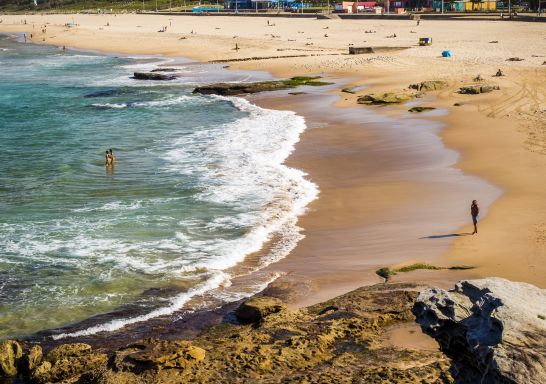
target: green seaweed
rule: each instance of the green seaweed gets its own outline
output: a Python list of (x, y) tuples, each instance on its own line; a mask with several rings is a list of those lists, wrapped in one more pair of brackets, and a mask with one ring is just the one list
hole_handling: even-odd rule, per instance
[(538, 318), (542, 320), (546, 320), (546, 316), (542, 315), (538, 314), (540, 315), (537, 315)]
[(340, 91), (346, 93), (354, 94), (357, 92), (354, 89), (354, 87), (349, 87), (351, 88), (344, 88)]
[(466, 270), (476, 268), (472, 266), (458, 265), (446, 267), (437, 266), (425, 263), (415, 263), (410, 265), (394, 269), (383, 267), (377, 270), (376, 274), (384, 278), (386, 282), (394, 275), (398, 273), (402, 273), (409, 272), (417, 270)]

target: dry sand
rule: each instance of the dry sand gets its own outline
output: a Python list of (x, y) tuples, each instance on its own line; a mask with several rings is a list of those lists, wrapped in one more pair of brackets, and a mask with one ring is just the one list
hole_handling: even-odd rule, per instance
[[(252, 97), (253, 101), (268, 107), (292, 109), (305, 116), (309, 126), (288, 163), (306, 171), (322, 192), (300, 221), (306, 237), (289, 257), (268, 268), (310, 282), (312, 289), (296, 300), (298, 305), (313, 303), (363, 284), (379, 281), (373, 272), (379, 266), (403, 264), (414, 261), (426, 261), (441, 265), (465, 264), (479, 267), (469, 272), (416, 272), (395, 276), (396, 280), (419, 279), (442, 285), (466, 276), (498, 276), (546, 287), (546, 64), (546, 23), (448, 20), (444, 21), (422, 20), (419, 26), (409, 20), (326, 20), (270, 18), (271, 27), (263, 17), (206, 17), (143, 15), (32, 15), (23, 16), (1, 16), (0, 31), (32, 33), (34, 42), (114, 53), (183, 56), (202, 61), (300, 55), (307, 56), (233, 62), (231, 68), (269, 71), (276, 76), (318, 74), (334, 79), (338, 85), (327, 92), (313, 91), (312, 95)], [(423, 116), (409, 116), (406, 106), (379, 108), (356, 105), (356, 96), (375, 91), (399, 91), (414, 82), (439, 79), (449, 81), (450, 87), (418, 101), (441, 109)], [(502, 89), (485, 95), (457, 95), (458, 86), (469, 84), (479, 74)], [(480, 233), (476, 236), (448, 236), (471, 232), (469, 205), (473, 198), (481, 203)], [(408, 49), (364, 55), (345, 55), (349, 46), (404, 47)], [(339, 91), (346, 85), (367, 87), (352, 95)], [(418, 37), (433, 37), (433, 46), (416, 47)], [(442, 58), (440, 52), (451, 48), (454, 58)], [(507, 76), (500, 78), (491, 77), (500, 67)], [(79, 27), (64, 28), (66, 22), (79, 23)], [(507, 62), (509, 57), (521, 57), (524, 61)], [(167, 25), (167, 33), (156, 31)]]

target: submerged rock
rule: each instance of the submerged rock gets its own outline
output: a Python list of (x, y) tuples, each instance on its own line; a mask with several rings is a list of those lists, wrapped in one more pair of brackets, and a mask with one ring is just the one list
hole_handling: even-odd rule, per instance
[(270, 314), (279, 312), (287, 308), (279, 299), (271, 297), (265, 297), (255, 297), (248, 300), (239, 306), (235, 313), (239, 321), (246, 323), (258, 323), (264, 320)]
[(135, 72), (133, 76), (134, 79), (141, 80), (147, 80), (164, 81), (173, 80), (177, 78), (177, 76), (173, 74), (167, 74), (155, 72), (151, 72), (147, 73), (143, 72)]
[(438, 80), (435, 80), (431, 81), (425, 81), (418, 83), (412, 84), (408, 87), (411, 89), (414, 89), (420, 92), (434, 91), (446, 88), (448, 87), (448, 83), (445, 81)]
[(18, 367), (21, 359), (23, 355), (23, 351), (21, 345), (17, 341), (13, 340), (6, 340), (1, 342), (0, 343), (0, 377), (7, 377), (16, 376), (18, 372)]
[(437, 109), (433, 107), (417, 106), (409, 109), (408, 111), (412, 113), (419, 113), (433, 110)]
[(518, 283), (499, 278), (488, 278), (479, 280), (467, 280), (459, 282), (454, 289), (449, 291), (433, 288), (426, 289), (419, 294), (413, 310), (422, 329), (437, 340), (442, 350), (454, 360), (459, 381), (471, 383), (526, 383), (535, 384), (546, 383), (546, 322), (544, 318), (546, 307), (546, 291), (526, 283)]

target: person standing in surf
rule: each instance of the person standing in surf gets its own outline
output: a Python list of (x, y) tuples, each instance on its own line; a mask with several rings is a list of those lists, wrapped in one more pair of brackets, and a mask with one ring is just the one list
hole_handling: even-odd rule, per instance
[(479, 212), (479, 208), (478, 204), (476, 200), (473, 200), (471, 206), (471, 214), (474, 227), (474, 232), (471, 234), (473, 235), (478, 233), (477, 225)]
[(105, 164), (108, 168), (109, 167), (113, 165), (113, 157), (111, 153), (107, 150), (105, 156)]
[(115, 154), (114, 156), (113, 151), (110, 147), (109, 152), (109, 153), (112, 163), (113, 165), (115, 161)]

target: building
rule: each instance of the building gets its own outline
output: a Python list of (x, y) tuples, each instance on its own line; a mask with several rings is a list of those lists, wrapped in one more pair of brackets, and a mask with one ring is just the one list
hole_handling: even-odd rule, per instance
[(376, 5), (376, 1), (370, 1), (366, 2), (343, 2), (335, 5), (335, 9), (337, 12), (348, 13), (371, 12), (373, 12)]
[[(288, 9), (301, 8), (301, 1), (293, 0), (224, 0), (224, 8), (233, 10), (238, 9), (251, 9), (255, 10), (280, 9)], [(310, 5), (304, 2), (304, 8)]]

